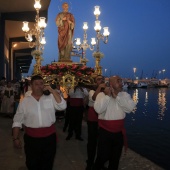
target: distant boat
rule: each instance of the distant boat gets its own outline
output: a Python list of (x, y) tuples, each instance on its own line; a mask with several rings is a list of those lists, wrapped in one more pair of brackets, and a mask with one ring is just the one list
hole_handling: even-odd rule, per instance
[(153, 87), (158, 88), (168, 88), (170, 86), (167, 84), (155, 84), (155, 86)]
[(127, 90), (129, 85), (126, 83), (124, 84), (123, 85), (123, 90)]
[(137, 88), (147, 88), (148, 84), (144, 82), (140, 82), (137, 84)]
[(138, 85), (132, 82), (130, 84), (129, 82), (128, 88), (136, 88), (137, 86)]
[(169, 86), (169, 81), (168, 83), (167, 79), (162, 79), (164, 80), (161, 80), (157, 83), (155, 85), (156, 88), (168, 88)]

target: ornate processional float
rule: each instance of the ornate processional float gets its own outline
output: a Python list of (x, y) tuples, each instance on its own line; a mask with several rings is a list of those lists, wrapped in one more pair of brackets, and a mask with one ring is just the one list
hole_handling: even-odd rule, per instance
[[(65, 2), (62, 6), (63, 11), (58, 14), (56, 18), (56, 24), (58, 28), (58, 49), (59, 53), (58, 62), (54, 62), (45, 66), (40, 65), (42, 60), (43, 60), (42, 56), (44, 48), (45, 41), (44, 30), (46, 26), (45, 19), (44, 17), (39, 17), (39, 11), (41, 7), (40, 0), (35, 0), (34, 8), (36, 9), (35, 28), (29, 31), (28, 22), (24, 21), (22, 29), (25, 33), (25, 37), (30, 44), (30, 47), (34, 47), (36, 49), (32, 53), (32, 55), (35, 59), (36, 62), (34, 66), (33, 75), (41, 74), (43, 77), (45, 82), (48, 83), (56, 82), (66, 89), (74, 88), (78, 83), (85, 86), (89, 86), (94, 85), (94, 80), (93, 78), (97, 75), (102, 75), (102, 67), (100, 66), (100, 62), (101, 58), (105, 55), (99, 51), (99, 45), (101, 38), (105, 44), (108, 42), (108, 38), (109, 34), (108, 27), (103, 27), (104, 31), (102, 35), (100, 32), (101, 28), (98, 18), (100, 14), (100, 6), (95, 6), (94, 14), (96, 17), (95, 26), (94, 28), (96, 32), (96, 38), (92, 38), (91, 47), (87, 42), (87, 34), (86, 32), (88, 28), (87, 22), (84, 22), (83, 28), (84, 32), (84, 36), (83, 43), (81, 43), (80, 38), (76, 38), (74, 42), (76, 42), (76, 47), (73, 47), (73, 36), (75, 24), (75, 20), (73, 15), (69, 11), (68, 13), (69, 4)], [(96, 51), (92, 53), (95, 60), (95, 69), (85, 66), (88, 61), (86, 57), (86, 49), (94, 50), (96, 45)], [(71, 56), (77, 56), (77, 55), (81, 58), (79, 63), (72, 62)], [(82, 55), (78, 54), (78, 50), (82, 50)], [(31, 42), (34, 40), (33, 35), (35, 38), (35, 42)]]

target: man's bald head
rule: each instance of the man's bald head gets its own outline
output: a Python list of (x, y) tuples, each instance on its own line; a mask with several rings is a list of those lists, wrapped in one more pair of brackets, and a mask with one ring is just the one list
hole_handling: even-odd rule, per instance
[(117, 76), (114, 76), (110, 77), (109, 82), (110, 82), (110, 86), (115, 90), (119, 92), (122, 91), (122, 86), (123, 88), (122, 84), (122, 80), (121, 77), (116, 75)]
[(111, 82), (114, 82), (118, 80), (122, 80), (121, 77), (120, 77), (116, 75), (117, 76), (113, 76), (109, 78), (110, 83)]

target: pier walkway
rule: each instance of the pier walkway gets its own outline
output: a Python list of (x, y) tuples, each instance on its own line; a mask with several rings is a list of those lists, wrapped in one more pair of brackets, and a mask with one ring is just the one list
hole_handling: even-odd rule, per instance
[[(58, 121), (57, 120), (56, 125), (58, 136), (58, 141), (57, 152), (54, 164), (54, 166), (53, 170), (85, 170), (87, 156), (86, 152), (87, 136), (87, 127), (86, 122), (83, 122), (82, 135), (84, 139), (84, 141), (78, 141), (74, 138), (68, 141), (65, 140), (67, 133), (62, 131), (63, 125), (63, 121)], [(23, 150), (17, 150), (13, 148), (13, 144), (12, 140), (11, 131), (12, 119), (6, 118), (2, 116), (0, 116), (0, 170), (27, 170), (27, 169), (25, 165), (25, 156)], [(121, 160), (119, 169), (122, 170), (164, 170), (150, 161), (129, 149), (126, 155), (123, 155)]]

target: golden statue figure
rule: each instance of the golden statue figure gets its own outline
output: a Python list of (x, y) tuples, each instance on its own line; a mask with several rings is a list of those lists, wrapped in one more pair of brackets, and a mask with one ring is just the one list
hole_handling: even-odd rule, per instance
[(70, 13), (68, 11), (69, 6), (68, 3), (65, 2), (62, 4), (63, 12), (59, 13), (56, 18), (56, 24), (58, 28), (58, 42), (59, 58), (59, 62), (71, 62), (71, 58), (72, 44), (72, 40), (74, 31), (75, 21), (74, 16)]

